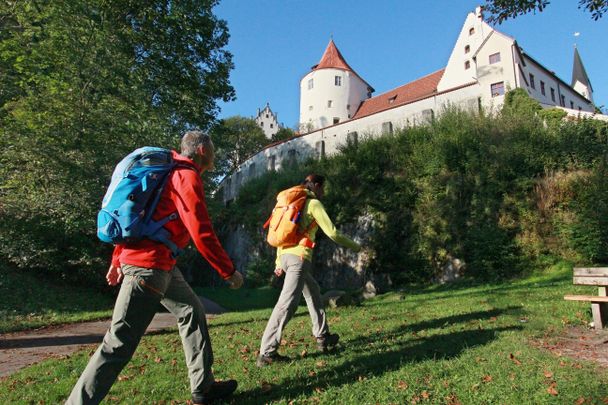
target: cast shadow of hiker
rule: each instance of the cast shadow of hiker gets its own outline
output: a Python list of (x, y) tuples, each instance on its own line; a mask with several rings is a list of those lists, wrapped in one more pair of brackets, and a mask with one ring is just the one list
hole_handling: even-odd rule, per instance
[[(295, 378), (287, 379), (280, 382), (280, 386), (267, 391), (261, 387), (254, 390), (241, 393), (233, 398), (233, 403), (264, 403), (275, 400), (289, 401), (303, 394), (309, 394), (314, 386), (335, 387), (350, 384), (362, 375), (371, 378), (399, 369), (406, 363), (417, 363), (432, 359), (448, 359), (456, 357), (466, 350), (487, 344), (496, 339), (500, 332), (523, 329), (520, 325), (513, 325), (479, 329), (478, 328), (442, 334), (438, 333), (428, 336), (419, 336), (418, 332), (434, 329), (443, 329), (446, 325), (450, 325), (483, 319), (488, 320), (514, 310), (519, 312), (518, 306), (505, 309), (497, 309), (486, 311), (481, 311), (435, 319), (414, 324), (401, 326), (388, 331), (352, 340), (346, 342), (348, 352), (355, 353), (355, 358), (347, 361), (338, 366), (317, 371), (313, 383), (309, 379)], [(392, 348), (385, 351), (375, 350), (369, 347), (377, 344)]]

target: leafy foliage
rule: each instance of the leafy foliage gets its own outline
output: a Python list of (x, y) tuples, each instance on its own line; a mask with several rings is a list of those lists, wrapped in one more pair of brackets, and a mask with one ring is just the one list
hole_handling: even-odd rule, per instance
[(175, 147), (181, 131), (191, 127), (208, 128), (217, 111), (217, 99), (230, 100), (234, 94), (227, 76), (232, 66), (231, 55), (223, 49), (228, 39), (226, 24), (211, 13), (216, 1), (188, 1), (155, 0), (147, 2), (120, 0), (110, 2), (81, 0), (65, 2), (14, 1), (4, 0), (0, 4), (0, 68), (0, 236), (0, 257), (23, 268), (42, 269), (59, 277), (86, 280), (92, 269), (106, 263), (109, 249), (98, 242), (94, 236), (95, 216), (113, 167), (120, 158), (133, 149), (145, 145)]
[[(508, 19), (512, 18), (532, 12), (541, 12), (550, 4), (550, 0), (486, 0), (484, 10), (488, 11), (491, 15), (488, 21), (499, 24)], [(579, 0), (578, 5), (579, 9), (583, 9), (591, 14), (592, 18), (596, 21), (602, 17), (604, 13), (608, 12), (608, 1), (604, 0)]]
[[(594, 120), (565, 121), (539, 111), (540, 107), (523, 92), (507, 93), (505, 106), (498, 116), (473, 115), (457, 110), (445, 111), (428, 126), (407, 128), (395, 134), (344, 146), (340, 154), (318, 161), (310, 161), (285, 173), (270, 173), (245, 185), (236, 201), (221, 214), (222, 225), (228, 229), (244, 223), (253, 239), (261, 242), (260, 227), (272, 206), (272, 199), (281, 188), (294, 184), (307, 172), (316, 172), (326, 175), (328, 182), (324, 203), (337, 224), (354, 224), (362, 215), (374, 218), (373, 236), (369, 245), (372, 259), (367, 270), (372, 273), (389, 273), (395, 282), (431, 281), (455, 258), (466, 263), (466, 274), (472, 277), (486, 279), (510, 277), (526, 271), (536, 261), (542, 261), (547, 257), (564, 258), (578, 262), (606, 262), (608, 237), (606, 230), (607, 207), (599, 201), (606, 201), (605, 158), (608, 151), (608, 125)], [(543, 186), (558, 172), (585, 174), (549, 188)], [(256, 252), (265, 252), (267, 247), (259, 247)]]
[(216, 149), (216, 168), (215, 173), (219, 178), (237, 169), (245, 161), (263, 147), (269, 143), (263, 131), (257, 124), (254, 119), (238, 116), (234, 116), (219, 121), (213, 127), (210, 132), (212, 138)]

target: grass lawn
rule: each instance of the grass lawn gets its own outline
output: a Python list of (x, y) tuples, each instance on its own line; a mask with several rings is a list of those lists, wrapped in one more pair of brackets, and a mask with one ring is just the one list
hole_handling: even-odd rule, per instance
[(29, 329), (52, 325), (85, 321), (106, 318), (111, 316), (114, 301), (112, 297), (100, 293), (91, 289), (78, 289), (72, 286), (67, 286), (42, 282), (33, 276), (12, 270), (0, 264), (0, 328), (0, 333)]
[[(282, 352), (295, 360), (290, 363), (274, 365), (263, 369), (255, 367), (255, 358), (262, 332), (270, 313), (270, 308), (225, 314), (211, 321), (210, 328), (215, 356), (214, 370), (217, 379), (234, 378), (239, 379), (239, 388), (231, 402), (235, 404), (283, 403), (372, 404), (434, 403), (457, 404), (565, 404), (600, 403), (608, 401), (607, 371), (588, 363), (557, 356), (538, 347), (534, 342), (551, 339), (567, 325), (584, 325), (591, 320), (587, 304), (563, 301), (563, 293), (590, 292), (571, 285), (571, 270), (564, 266), (535, 277), (493, 285), (434, 287), (386, 294), (365, 302), (360, 306), (327, 310), (331, 329), (342, 336), (343, 347), (335, 353), (321, 354), (315, 351), (306, 308), (301, 307), (286, 329)], [(189, 398), (189, 386), (179, 338), (175, 330), (144, 337), (134, 357), (118, 379), (106, 399), (107, 403), (185, 403)], [(23, 370), (0, 382), (0, 397), (7, 403), (60, 403), (66, 398), (93, 350), (94, 346), (64, 359), (52, 359)]]

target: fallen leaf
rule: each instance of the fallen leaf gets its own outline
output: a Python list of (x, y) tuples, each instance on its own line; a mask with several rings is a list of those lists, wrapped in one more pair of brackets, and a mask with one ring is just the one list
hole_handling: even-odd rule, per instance
[(578, 398), (575, 402), (575, 405), (581, 405), (585, 403), (586, 399), (583, 397)]
[(424, 400), (429, 399), (430, 395), (426, 390), (424, 391), (422, 391), (421, 395)]
[(122, 375), (118, 377), (118, 381), (126, 381), (130, 379), (130, 376), (124, 375)]
[(311, 377), (312, 377), (316, 376), (316, 372), (315, 371), (311, 371), (307, 374)]
[(548, 393), (554, 396), (557, 396), (558, 395), (558, 391), (552, 386), (547, 389), (547, 391)]
[(408, 388), (408, 384), (404, 381), (400, 380), (397, 385), (398, 388), (404, 390)]
[(324, 367), (326, 365), (326, 361), (322, 360), (321, 361), (317, 361), (316, 364), (317, 367)]
[(460, 401), (458, 399), (456, 395), (457, 394), (452, 393), (446, 398), (447, 400), (447, 404), (450, 405), (462, 405)]
[(515, 357), (513, 353), (512, 352), (509, 356), (510, 360), (512, 360), (516, 365), (520, 365), (522, 364), (521, 361), (520, 361)]
[(241, 348), (240, 351), (242, 353), (249, 353), (250, 351), (249, 347), (247, 346), (245, 346)]
[(307, 350), (304, 350), (300, 353), (301, 357), (306, 357), (308, 353)]
[(544, 373), (544, 376), (547, 378), (551, 378), (553, 377), (553, 373), (550, 371), (546, 370)]
[(483, 377), (483, 381), (487, 383), (492, 381), (493, 379), (491, 375), (486, 375)]

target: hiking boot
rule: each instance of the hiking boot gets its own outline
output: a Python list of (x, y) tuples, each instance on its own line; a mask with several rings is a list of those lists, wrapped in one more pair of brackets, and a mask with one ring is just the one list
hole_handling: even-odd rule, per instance
[(334, 334), (328, 333), (323, 336), (319, 338), (315, 339), (317, 340), (317, 346), (318, 350), (325, 352), (335, 347), (338, 342), (339, 342), (339, 338), (340, 338), (338, 334)]
[(257, 357), (256, 364), (259, 367), (264, 367), (273, 363), (278, 362), (288, 362), (291, 360), (289, 357), (281, 355), (277, 352), (267, 355), (261, 355), (261, 354)]
[(192, 401), (193, 405), (202, 405), (211, 404), (218, 400), (226, 398), (230, 396), (236, 389), (238, 385), (236, 380), (227, 380), (225, 381), (215, 381), (207, 392), (199, 396), (193, 396)]

